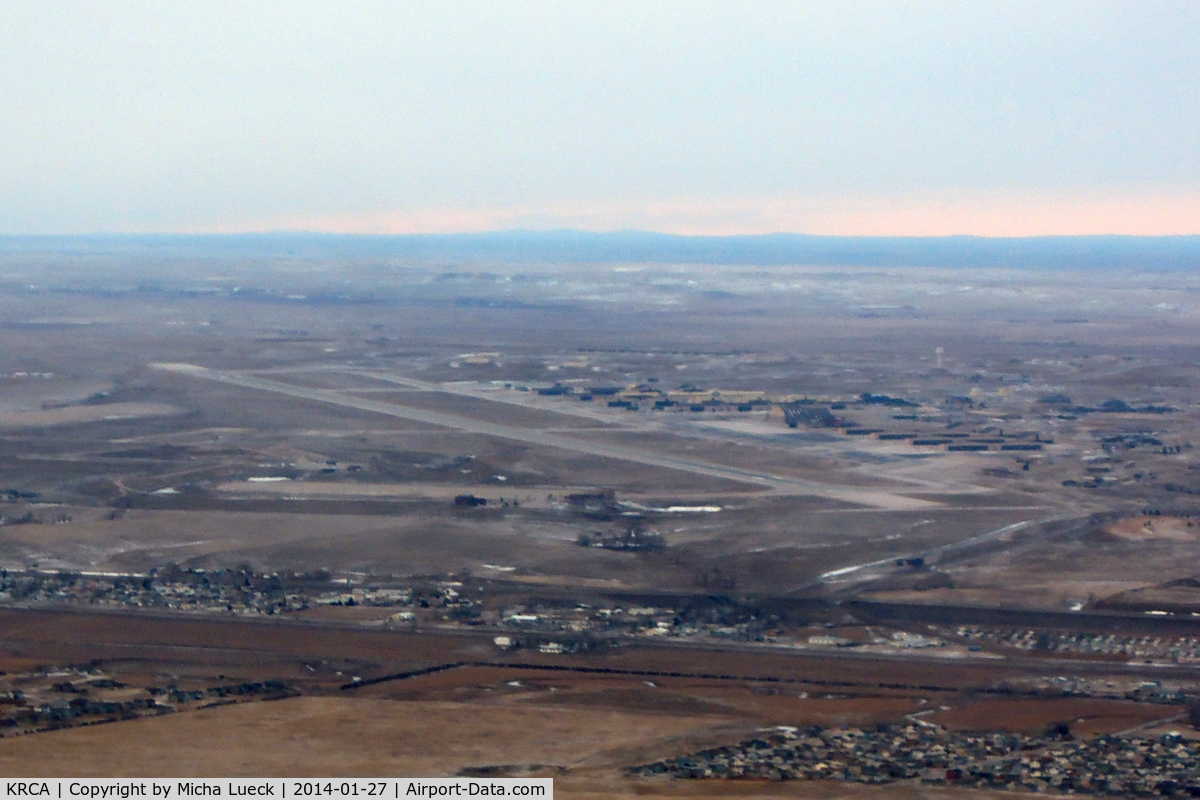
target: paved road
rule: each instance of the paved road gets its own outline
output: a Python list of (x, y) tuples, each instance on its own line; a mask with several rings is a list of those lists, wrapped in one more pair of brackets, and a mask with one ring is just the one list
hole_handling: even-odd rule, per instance
[(908, 497), (881, 489), (840, 486), (688, 459), (627, 446), (582, 440), (556, 433), (488, 422), (470, 417), (348, 395), (333, 390), (305, 387), (236, 372), (215, 370), (191, 364), (159, 363), (155, 368), (202, 379), (396, 417), (448, 428), (611, 459), (751, 484), (782, 492), (818, 496), (891, 511), (930, 509), (942, 505), (931, 501)]

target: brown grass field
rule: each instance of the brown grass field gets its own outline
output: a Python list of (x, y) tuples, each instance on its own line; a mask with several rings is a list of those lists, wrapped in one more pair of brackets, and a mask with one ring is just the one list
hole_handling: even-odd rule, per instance
[(982, 700), (933, 715), (928, 720), (955, 730), (1005, 730), (1032, 735), (1041, 733), (1054, 723), (1068, 723), (1073, 735), (1084, 738), (1126, 730), (1153, 721), (1180, 716), (1179, 707), (1099, 699), (1073, 698), (1041, 699), (1037, 702), (1005, 700)]
[[(368, 699), (313, 697), (242, 705), (110, 725), (76, 729), (0, 741), (0, 773), (9, 776), (66, 777), (331, 777), (442, 776), (477, 767), (507, 767), (504, 774), (553, 777), (558, 798), (677, 797), (936, 798), (965, 795), (905, 784), (874, 788), (830, 782), (787, 783), (649, 780), (625, 777), (622, 767), (736, 739), (753, 729), (735, 717), (548, 707), (516, 701), (487, 705), (446, 702), (391, 702)], [(973, 792), (965, 796), (1003, 796), (995, 793)]]

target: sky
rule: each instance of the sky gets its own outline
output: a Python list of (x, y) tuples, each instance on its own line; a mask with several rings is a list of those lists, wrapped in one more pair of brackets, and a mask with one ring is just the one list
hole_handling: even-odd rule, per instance
[(5, 0), (0, 5), (0, 234), (294, 231), (392, 233), (574, 228), (589, 230), (637, 229), (696, 234), (787, 232), (844, 235), (1200, 234), (1200, 2), (1176, 2), (976, 2), (658, 1), (482, 2), (181, 2)]

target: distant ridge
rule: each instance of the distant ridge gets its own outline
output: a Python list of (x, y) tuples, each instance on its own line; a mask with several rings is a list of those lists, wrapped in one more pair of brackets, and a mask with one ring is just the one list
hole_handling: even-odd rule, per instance
[(1000, 238), (964, 236), (942, 237), (849, 237), (782, 234), (722, 236), (688, 236), (639, 231), (593, 232), (570, 230), (533, 231), (517, 230), (485, 233), (447, 234), (373, 235), (278, 232), (257, 234), (98, 234), (67, 236), (0, 236), (0, 254), (35, 253), (82, 256), (95, 255), (279, 258), (406, 258), (420, 261), (542, 263), (674, 263), (898, 267), (995, 267), (1045, 269), (1135, 269), (1176, 271), (1200, 268), (1200, 236), (1139, 237), (1131, 236), (1083, 236)]

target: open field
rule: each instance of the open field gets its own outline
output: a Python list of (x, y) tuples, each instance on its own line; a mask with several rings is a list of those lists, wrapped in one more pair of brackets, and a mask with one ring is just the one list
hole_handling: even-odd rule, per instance
[[(915, 787), (865, 788), (835, 784), (745, 784), (719, 788), (703, 784), (649, 782), (625, 777), (619, 766), (648, 753), (667, 755), (714, 743), (745, 732), (736, 720), (713, 716), (622, 713), (600, 710), (556, 709), (513, 703), (481, 708), (475, 703), (359, 701), (329, 698), (301, 698), (122, 724), (120, 733), (94, 727), (44, 735), (57, 740), (51, 751), (35, 737), (0, 742), (0, 767), (8, 774), (83, 777), (135, 777), (330, 776), (454, 775), (458, 772), (492, 768), (492, 774), (552, 776), (558, 796), (585, 798), (722, 796), (766, 798), (790, 797), (939, 798), (943, 792)], [(52, 753), (72, 753), (69, 765)], [(1002, 796), (973, 791), (971, 797)]]
[(21, 769), (40, 776), (114, 776), (114, 760), (122, 776), (326, 776), (454, 775), (462, 769), (504, 765), (539, 765), (565, 767), (608, 760), (606, 751), (652, 745), (663, 739), (679, 739), (685, 747), (689, 738), (732, 725), (733, 720), (717, 716), (667, 716), (580, 709), (562, 710), (516, 702), (485, 710), (474, 704), (413, 702), (401, 704), (368, 699), (300, 698), (266, 704), (260, 703), (124, 724), (120, 735), (78, 730), (49, 735), (65, 739), (57, 745), (77, 754), (68, 764), (54, 758), (38, 763), (46, 745), (33, 738), (0, 742), (0, 769), (11, 776)]
[(1179, 712), (1169, 707), (1156, 707), (1119, 701), (1093, 700), (1058, 700), (1036, 703), (995, 700), (986, 700), (941, 712), (930, 717), (929, 721), (954, 729), (967, 730), (983, 730), (1000, 729), (1036, 735), (1055, 723), (1067, 721), (1076, 736), (1092, 736), (1113, 733), (1143, 725), (1150, 722), (1179, 716)]
[(97, 406), (76, 406), (34, 411), (16, 411), (0, 412), (0, 428), (38, 428), (57, 425), (66, 425), (100, 421), (131, 419), (148, 416), (176, 414), (179, 410), (165, 404), (128, 402), (126, 403), (114, 403)]

